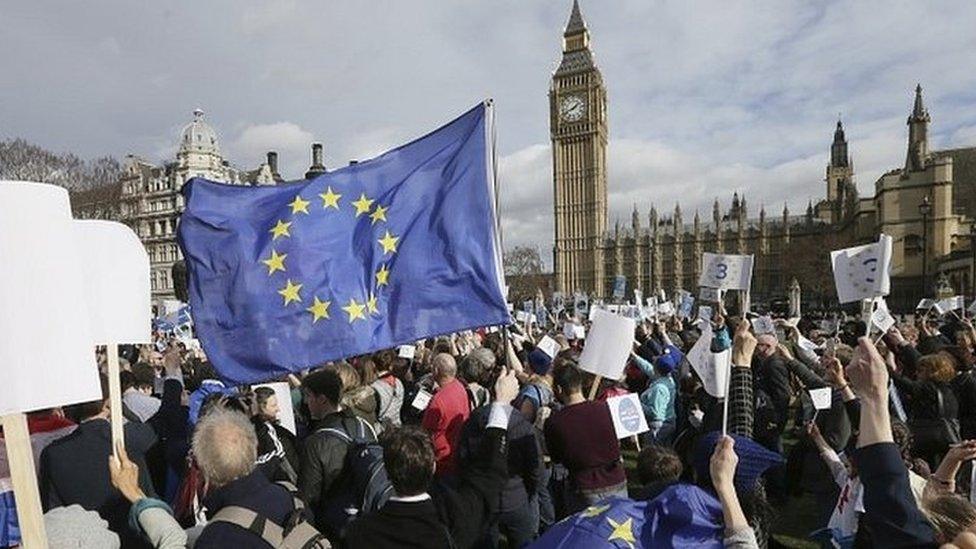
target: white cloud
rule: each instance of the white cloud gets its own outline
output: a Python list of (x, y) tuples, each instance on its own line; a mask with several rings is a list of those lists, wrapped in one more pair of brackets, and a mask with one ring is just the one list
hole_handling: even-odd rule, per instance
[(286, 179), (301, 178), (311, 162), (310, 144), (316, 140), (313, 133), (292, 122), (278, 122), (267, 124), (255, 124), (245, 127), (236, 139), (230, 143), (225, 155), (241, 167), (251, 168), (264, 161), (267, 151), (277, 151), (279, 158), (279, 170)]

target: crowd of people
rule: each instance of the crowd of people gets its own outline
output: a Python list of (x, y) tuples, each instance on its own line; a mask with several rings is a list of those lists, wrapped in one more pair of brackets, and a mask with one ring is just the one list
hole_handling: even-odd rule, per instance
[[(769, 547), (778, 543), (773, 534), (792, 498), (811, 498), (820, 528), (810, 538), (825, 547), (976, 547), (976, 511), (971, 496), (976, 437), (976, 330), (964, 317), (922, 314), (869, 338), (866, 324), (854, 319), (828, 327), (809, 318), (779, 320), (777, 332), (755, 334), (749, 320), (718, 307), (712, 318), (696, 322), (671, 315), (638, 321), (631, 355), (620, 379), (601, 379), (581, 369), (577, 360), (586, 341), (561, 325), (587, 321), (564, 312), (543, 327), (527, 321), (502, 329), (468, 331), (418, 342), (408, 354), (396, 348), (354, 357), (288, 376), (287, 403), (271, 387), (226, 387), (202, 351), (160, 334), (156, 345), (121, 347), (125, 447), (112, 448), (108, 378), (102, 369), (102, 400), (30, 413), (29, 422), (48, 537), (53, 547), (351, 547), (509, 548), (574, 546), (565, 541), (588, 527), (587, 547), (631, 547), (686, 542), (704, 546)], [(726, 400), (710, 396), (684, 356), (711, 322), (712, 352), (732, 351)], [(606, 399), (629, 393), (638, 394), (649, 429), (636, 440), (618, 438)], [(639, 525), (607, 519), (616, 507), (638, 505), (645, 518)], [(832, 396), (829, 408), (815, 409), (808, 391), (828, 388)], [(553, 357), (537, 344), (548, 334), (560, 347)], [(613, 531), (600, 542), (591, 536), (600, 523)]]

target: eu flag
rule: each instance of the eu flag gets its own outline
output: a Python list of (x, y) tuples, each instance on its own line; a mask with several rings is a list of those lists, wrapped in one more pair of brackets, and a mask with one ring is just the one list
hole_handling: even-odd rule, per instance
[(328, 361), (413, 342), (423, 338), (476, 327), (505, 324), (510, 320), (503, 292), (494, 182), (492, 107), (487, 101), (432, 133), (373, 159), (322, 174), (314, 179), (263, 187), (233, 186), (194, 178), (183, 187), (186, 205), (177, 236), (188, 266), (190, 302), (198, 334), (206, 353), (224, 380), (236, 384), (263, 381)]

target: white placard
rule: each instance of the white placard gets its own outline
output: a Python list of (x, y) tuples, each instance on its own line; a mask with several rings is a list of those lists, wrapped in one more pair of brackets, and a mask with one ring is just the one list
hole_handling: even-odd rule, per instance
[(611, 314), (605, 311), (598, 311), (595, 316), (579, 360), (580, 368), (591, 373), (615, 380), (620, 378), (632, 348), (636, 324), (633, 319)]
[(274, 390), (279, 409), (278, 418), (279, 424), (294, 435), (297, 435), (293, 405), (291, 397), (291, 392), (290, 385), (286, 382), (276, 382), (252, 385), (252, 390), (261, 387), (266, 387)]
[(618, 439), (628, 438), (650, 430), (638, 396), (635, 392), (624, 395), (608, 398), (606, 402), (610, 410), (614, 426)]
[(879, 328), (882, 333), (887, 332), (891, 327), (895, 325), (896, 321), (891, 315), (885, 302), (884, 298), (878, 298), (875, 310), (873, 312), (871, 318), (872, 323)]
[(809, 392), (811, 399), (816, 410), (823, 410), (830, 409), (832, 404), (832, 390), (829, 386), (824, 388), (810, 389)]
[(429, 404), (431, 399), (433, 395), (429, 392), (421, 388), (417, 393), (411, 404), (412, 407), (420, 411), (425, 410)]
[(889, 269), (892, 251), (892, 237), (882, 234), (877, 243), (831, 251), (831, 259), (839, 303), (848, 303), (885, 295), (890, 292), (890, 280)]
[(714, 288), (701, 287), (699, 291), (699, 297), (700, 301), (710, 302), (718, 304), (722, 299), (722, 290)]
[(664, 316), (670, 316), (674, 314), (675, 310), (673, 305), (670, 301), (666, 301), (658, 305), (658, 314)]
[[(78, 244), (67, 191), (57, 186), (36, 183), (0, 181), (0, 303), (4, 312), (0, 316), (0, 377), (3, 381), (3, 395), (0, 399), (0, 414), (28, 411), (100, 399), (101, 395), (86, 288), (83, 251)], [(104, 265), (105, 270), (113, 268), (115, 263)]]
[(563, 325), (563, 334), (567, 339), (571, 340), (575, 339), (575, 332), (574, 328), (575, 324), (571, 322), (568, 322)]
[(798, 345), (803, 349), (809, 352), (815, 352), (820, 347), (812, 341), (802, 335), (798, 335)]
[(757, 336), (767, 334), (776, 334), (775, 324), (770, 316), (764, 315), (756, 318), (752, 321), (752, 325), (754, 332)]
[(964, 298), (961, 296), (952, 297), (943, 299), (935, 303), (935, 307), (939, 314), (945, 314), (952, 311), (964, 308)]
[(930, 309), (935, 306), (935, 302), (933, 299), (925, 298), (921, 299), (916, 307), (916, 310), (928, 311)]
[(753, 264), (753, 255), (739, 255), (704, 253), (702, 257), (702, 269), (698, 286), (727, 290), (749, 290), (752, 276)]
[(84, 294), (89, 302), (90, 328), (96, 344), (119, 343), (147, 343), (151, 341), (150, 264), (148, 254), (136, 235), (130, 228), (120, 223), (97, 220), (73, 221), (78, 248), (84, 257), (81, 267), (85, 287)]
[(410, 360), (414, 359), (416, 352), (416, 347), (413, 345), (401, 345), (398, 349), (398, 357)]
[(536, 346), (551, 358), (555, 358), (560, 350), (560, 344), (546, 334)]
[(688, 353), (686, 358), (701, 379), (706, 392), (717, 398), (725, 397), (731, 362), (731, 350), (727, 349), (720, 353), (712, 353), (710, 349), (713, 338), (713, 333), (710, 323), (705, 323), (702, 330), (702, 334)]
[(516, 311), (515, 313), (516, 321), (520, 323), (531, 322), (534, 320), (533, 315), (527, 312), (523, 311)]
[(580, 325), (575, 325), (574, 323), (573, 328), (575, 339), (580, 340), (585, 339), (586, 335), (586, 331), (584, 326)]
[(712, 307), (704, 305), (699, 305), (698, 312), (698, 319), (706, 322), (710, 322), (712, 318), (713, 314)]

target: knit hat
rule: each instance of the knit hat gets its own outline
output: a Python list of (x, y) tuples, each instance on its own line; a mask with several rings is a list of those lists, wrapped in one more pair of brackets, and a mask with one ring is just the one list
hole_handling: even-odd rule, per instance
[(677, 369), (684, 357), (683, 353), (673, 345), (669, 345), (664, 349), (664, 353), (655, 359), (654, 364), (659, 371), (666, 373), (670, 373)]
[(549, 372), (552, 362), (552, 358), (548, 356), (545, 352), (538, 348), (534, 348), (528, 355), (528, 360), (533, 372), (539, 375), (545, 375)]
[(50, 547), (68, 547), (82, 549), (112, 549), (120, 547), (120, 541), (117, 534), (109, 530), (108, 523), (104, 520), (94, 511), (87, 511), (79, 505), (75, 504), (67, 507), (57, 507), (44, 514), (44, 525)]
[[(734, 484), (736, 489), (740, 494), (750, 492), (754, 489), (759, 478), (765, 471), (773, 466), (785, 463), (785, 459), (780, 454), (770, 451), (750, 438), (729, 434), (735, 441), (734, 450), (739, 459), (734, 476)], [(697, 444), (693, 458), (694, 467), (699, 479), (710, 481), (710, 460), (717, 442), (722, 436), (719, 431), (713, 431), (704, 435)]]

